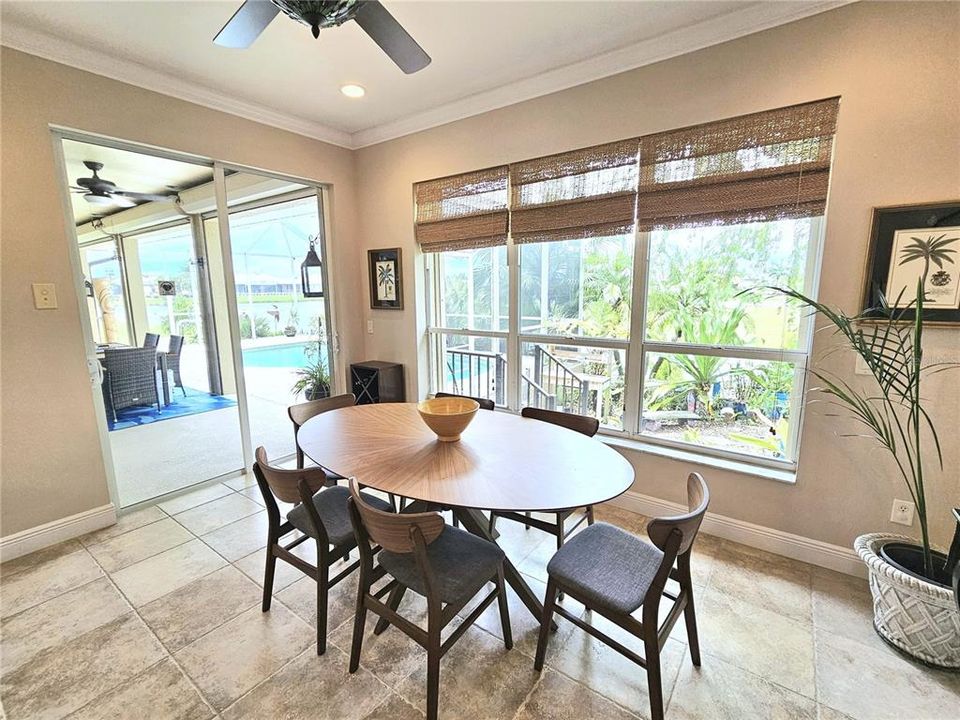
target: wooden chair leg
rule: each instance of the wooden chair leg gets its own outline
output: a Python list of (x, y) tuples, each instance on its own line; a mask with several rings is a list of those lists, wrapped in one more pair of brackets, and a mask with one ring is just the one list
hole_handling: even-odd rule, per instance
[(427, 652), (427, 711), (426, 716), (428, 720), (438, 720), (439, 688), (440, 662), (441, 657), (440, 634), (439, 623), (430, 622), (428, 628), (429, 638)]
[(496, 580), (498, 597), (499, 611), (501, 621), (504, 643), (507, 650), (512, 649), (513, 645), (512, 632), (509, 615), (508, 600), (506, 593), (503, 567), (502, 564), (498, 569)]
[(544, 603), (543, 617), (541, 619), (541, 624), (535, 660), (535, 670), (542, 671), (555, 607), (557, 592), (557, 587), (554, 580), (550, 578), (547, 585)]
[(328, 596), (329, 590), (329, 568), (325, 558), (318, 552), (317, 605), (317, 655), (323, 655), (326, 649)]
[(651, 713), (651, 720), (664, 720), (664, 715), (660, 661), (660, 651), (655, 628), (649, 628), (645, 627), (644, 645)]
[(296, 461), (298, 469), (303, 469), (305, 464), (305, 457), (303, 452), (301, 448), (297, 444), (296, 449)]
[[(564, 519), (560, 513), (557, 513), (556, 518), (557, 522), (556, 527), (556, 546), (558, 551), (562, 548), (565, 541)], [(564, 599), (564, 595), (562, 591), (558, 593), (557, 598), (560, 602)]]
[(701, 663), (698, 635), (695, 612), (694, 598), (689, 561), (689, 553), (678, 558), (678, 567), (681, 589), (686, 592), (687, 600), (684, 610), (684, 617), (691, 660), (694, 666), (699, 667)]
[(354, 623), (349, 670), (350, 673), (355, 673), (359, 666), (367, 610), (364, 598), (367, 591), (361, 584), (359, 592)]
[(594, 506), (589, 506), (586, 508), (587, 520), (588, 525), (593, 525), (595, 521)]
[(491, 535), (495, 534), (496, 528), (496, 524), (497, 516), (492, 510), (490, 513), (489, 526), (488, 530)]
[[(524, 524), (525, 530), (529, 530), (531, 526), (528, 524)], [(532, 517), (531, 516), (531, 512), (526, 512), (525, 515), (528, 518)]]
[(275, 571), (277, 559), (273, 552), (273, 548), (276, 542), (275, 538), (268, 536), (268, 542), (266, 550), (266, 558), (263, 588), (262, 607), (262, 611), (266, 612), (270, 610), (273, 590)]
[[(389, 608), (395, 612), (398, 610), (401, 601), (406, 589), (406, 587), (398, 583), (390, 593), (387, 604)], [(374, 635), (380, 635), (388, 628), (390, 624), (387, 618), (380, 616), (377, 622), (374, 631)]]

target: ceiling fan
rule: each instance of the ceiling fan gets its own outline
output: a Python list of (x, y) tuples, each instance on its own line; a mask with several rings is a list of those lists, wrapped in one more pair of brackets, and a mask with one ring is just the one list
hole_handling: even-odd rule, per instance
[(405, 74), (412, 74), (426, 67), (432, 61), (429, 56), (377, 0), (246, 0), (214, 38), (214, 44), (230, 48), (247, 48), (254, 42), (281, 10), (291, 18), (311, 28), (314, 38), (318, 37), (322, 28), (335, 27), (353, 19), (399, 67)]
[(83, 198), (92, 205), (113, 205), (121, 207), (134, 207), (140, 202), (151, 202), (174, 201), (177, 197), (177, 193), (164, 194), (142, 193), (129, 191), (118, 188), (115, 183), (99, 176), (98, 172), (104, 167), (103, 163), (95, 161), (83, 161), (84, 165), (92, 172), (92, 177), (86, 178), (80, 178), (76, 180), (77, 186), (71, 186), (71, 191), (83, 194)]

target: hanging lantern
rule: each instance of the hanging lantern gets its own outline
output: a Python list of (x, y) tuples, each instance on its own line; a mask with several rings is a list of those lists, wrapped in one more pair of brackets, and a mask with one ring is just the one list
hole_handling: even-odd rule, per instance
[(322, 263), (315, 249), (315, 238), (311, 238), (308, 252), (301, 266), (302, 293), (304, 297), (323, 297), (323, 270)]

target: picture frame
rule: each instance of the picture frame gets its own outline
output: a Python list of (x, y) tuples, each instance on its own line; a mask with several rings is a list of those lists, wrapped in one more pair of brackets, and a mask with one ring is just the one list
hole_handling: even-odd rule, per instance
[[(874, 208), (862, 296), (861, 311), (867, 319), (883, 317), (877, 310), (883, 297), (892, 309), (900, 296), (900, 308), (915, 300), (917, 283), (926, 271), (926, 302), (922, 316), (927, 324), (960, 325), (960, 200), (946, 202), (882, 207)], [(915, 310), (902, 310), (903, 321), (915, 320)]]
[(384, 309), (403, 310), (403, 304), (402, 267), (400, 247), (389, 249), (377, 249), (368, 251), (368, 264), (370, 303), (371, 309)]

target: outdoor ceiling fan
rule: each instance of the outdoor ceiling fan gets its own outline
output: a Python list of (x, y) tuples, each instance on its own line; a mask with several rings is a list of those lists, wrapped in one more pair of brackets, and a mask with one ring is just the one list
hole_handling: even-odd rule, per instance
[(230, 48), (247, 48), (254, 42), (281, 10), (291, 18), (311, 28), (314, 37), (318, 38), (322, 28), (335, 27), (353, 19), (399, 67), (405, 74), (412, 74), (426, 67), (432, 61), (429, 56), (377, 0), (246, 0), (214, 38), (214, 44)]
[(71, 191), (83, 194), (83, 198), (92, 205), (113, 205), (121, 207), (134, 207), (140, 202), (152, 202), (173, 201), (177, 199), (177, 193), (163, 194), (143, 193), (124, 190), (117, 187), (115, 183), (99, 176), (98, 172), (104, 167), (103, 163), (95, 161), (83, 161), (84, 165), (92, 172), (92, 177), (75, 179), (77, 186), (71, 186)]

